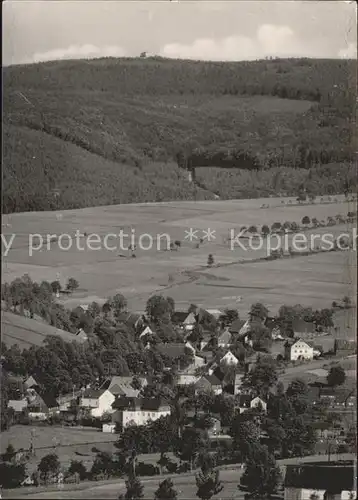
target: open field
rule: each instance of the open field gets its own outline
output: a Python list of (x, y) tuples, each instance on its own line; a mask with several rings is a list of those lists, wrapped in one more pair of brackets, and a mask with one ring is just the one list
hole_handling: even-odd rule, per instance
[[(196, 303), (205, 307), (238, 307), (241, 315), (245, 315), (253, 301), (263, 301), (273, 313), (283, 304), (301, 304), (314, 307), (325, 307), (347, 295), (355, 296), (351, 283), (356, 273), (355, 253), (349, 252), (334, 252), (266, 262), (242, 262), (267, 255), (267, 249), (245, 250), (235, 245), (231, 248), (227, 238), (232, 229), (234, 237), (242, 226), (269, 224), (276, 222), (295, 221), (299, 224), (305, 215), (322, 219), (339, 214), (345, 214), (354, 207), (340, 199), (338, 203), (297, 206), (283, 205), (280, 199), (267, 199), (197, 202), (181, 202), (123, 205), (56, 212), (30, 212), (3, 216), (3, 229), (5, 237), (15, 234), (12, 246), (7, 256), (3, 258), (2, 281), (9, 281), (28, 272), (33, 280), (55, 280), (58, 272), (62, 285), (71, 276), (79, 281), (80, 289), (71, 296), (59, 299), (68, 307), (94, 300), (101, 301), (118, 291), (126, 295), (131, 310), (142, 310), (149, 296), (155, 293), (164, 293), (173, 297), (179, 309), (187, 308), (190, 303)], [(127, 250), (121, 249), (118, 234), (121, 229), (128, 235), (123, 238), (122, 248), (129, 246), (131, 234), (135, 234), (136, 240), (146, 232), (153, 238), (152, 248), (148, 250), (137, 248), (135, 260)], [(101, 242), (85, 248), (84, 238), (76, 248), (75, 232), (98, 233)], [(61, 250), (55, 237), (46, 245), (46, 234), (54, 235), (69, 234), (72, 246), (68, 251)], [(352, 232), (353, 227), (335, 226), (316, 230), (314, 234)], [(214, 241), (204, 241), (200, 248), (195, 248), (199, 237), (209, 228), (216, 231)], [(169, 241), (180, 240), (182, 244), (178, 251), (165, 251)], [(218, 267), (206, 268), (208, 253), (212, 254)], [(184, 238), (190, 228), (198, 231), (193, 241)], [(33, 252), (29, 251), (29, 234), (38, 235), (33, 237)], [(143, 236), (142, 243), (144, 247), (150, 243), (149, 236)], [(63, 249), (68, 245), (69, 237), (63, 236)], [(107, 234), (108, 249), (104, 248), (104, 239)], [(270, 208), (260, 209), (261, 204), (269, 204)]]

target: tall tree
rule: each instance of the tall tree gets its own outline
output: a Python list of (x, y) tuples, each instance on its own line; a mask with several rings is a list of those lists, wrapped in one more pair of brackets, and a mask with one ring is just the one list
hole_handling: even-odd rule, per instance
[(271, 387), (275, 385), (278, 379), (277, 371), (276, 366), (274, 361), (271, 357), (267, 356), (260, 356), (257, 361), (255, 365), (249, 372), (245, 374), (243, 386), (253, 389), (256, 393), (266, 397)]
[(159, 483), (159, 487), (158, 488), (155, 492), (154, 497), (155, 500), (176, 500), (177, 498), (177, 493), (173, 486), (174, 486), (172, 480), (168, 478)]
[(154, 295), (148, 299), (146, 306), (146, 312), (151, 321), (155, 322), (162, 321), (168, 322), (169, 321), (173, 311), (173, 302), (164, 297), (160, 295)]
[(196, 496), (202, 500), (209, 500), (212, 496), (216, 495), (222, 491), (224, 487), (220, 481), (219, 470), (214, 470), (211, 468), (204, 467), (197, 473), (196, 478), (197, 491)]
[(281, 476), (279, 467), (278, 467), (274, 458), (269, 452), (266, 446), (261, 446), (256, 448), (255, 453), (248, 458), (241, 483), (246, 486), (250, 494), (255, 497), (269, 498), (277, 492)]
[(40, 478), (46, 482), (48, 482), (50, 479), (58, 474), (60, 470), (60, 462), (58, 458), (57, 454), (53, 453), (47, 455), (43, 457), (37, 467), (40, 474)]
[(330, 386), (335, 387), (344, 384), (344, 383), (346, 379), (346, 374), (344, 368), (339, 365), (331, 367), (327, 376), (327, 382)]
[(263, 304), (259, 303), (256, 303), (251, 306), (249, 315), (251, 319), (257, 319), (262, 320), (262, 321), (266, 319), (268, 315), (268, 309)]
[(126, 492), (124, 496), (123, 495), (119, 495), (119, 500), (139, 500), (144, 497), (143, 489), (143, 485), (138, 477), (137, 477), (131, 472), (128, 476), (128, 478), (125, 483), (126, 487)]

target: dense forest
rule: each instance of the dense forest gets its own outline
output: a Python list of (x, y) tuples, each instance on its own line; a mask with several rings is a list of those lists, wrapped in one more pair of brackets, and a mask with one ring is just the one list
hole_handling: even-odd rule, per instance
[[(352, 153), (355, 90), (354, 61), (342, 60), (280, 59), (229, 63), (170, 60), (157, 58), (121, 59), (109, 58), (86, 61), (61, 61), (4, 68), (4, 170), (3, 211), (7, 212), (60, 209), (119, 203), (196, 199), (257, 197), (277, 194), (295, 195), (302, 186), (318, 195), (331, 194), (355, 189), (356, 181)], [(185, 168), (198, 167), (196, 184), (189, 183)]]

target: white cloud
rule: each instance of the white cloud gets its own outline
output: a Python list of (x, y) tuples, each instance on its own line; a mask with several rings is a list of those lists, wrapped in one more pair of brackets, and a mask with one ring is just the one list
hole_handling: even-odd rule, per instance
[(87, 59), (106, 57), (123, 57), (125, 54), (125, 50), (118, 46), (109, 46), (99, 47), (89, 44), (82, 45), (72, 45), (66, 48), (62, 48), (40, 53), (34, 53), (32, 62), (41, 62), (53, 60), (76, 59)]
[(347, 47), (339, 51), (338, 55), (340, 58), (349, 59), (356, 59), (357, 57), (357, 45), (358, 44), (350, 42)]
[(161, 51), (161, 55), (165, 57), (174, 58), (192, 59), (227, 60), (240, 59), (244, 54), (247, 59), (255, 58), (255, 46), (249, 37), (233, 36), (219, 40), (215, 40), (208, 38), (203, 38), (195, 40), (191, 45), (177, 44), (166, 44)]
[(174, 58), (218, 60), (249, 60), (262, 58), (267, 56), (280, 57), (286, 57), (309, 56), (316, 57), (323, 56), (319, 47), (310, 47), (308, 51), (304, 47), (298, 40), (290, 27), (285, 25), (280, 25), (264, 24), (259, 27), (255, 36), (251, 38), (245, 36), (235, 35), (217, 40), (209, 38), (201, 38), (188, 45), (182, 44), (168, 44), (162, 47), (160, 54), (165, 57)]

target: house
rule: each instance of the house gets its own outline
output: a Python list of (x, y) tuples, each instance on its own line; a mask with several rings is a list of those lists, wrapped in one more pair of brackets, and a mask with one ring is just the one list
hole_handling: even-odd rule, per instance
[(33, 387), (39, 387), (39, 385), (36, 380), (35, 380), (33, 376), (29, 376), (24, 382), (24, 385), (26, 389), (29, 389)]
[(217, 309), (206, 309), (206, 312), (212, 316), (217, 320), (223, 315), (223, 311), (221, 311)]
[(110, 390), (100, 389), (101, 390), (86, 389), (82, 395), (79, 401), (79, 407), (83, 410), (88, 410), (91, 416), (95, 418), (99, 418), (104, 414), (112, 411), (112, 404), (115, 400), (115, 396), (113, 394)]
[(253, 397), (252, 395), (248, 394), (241, 394), (238, 399), (238, 404), (239, 412), (242, 413), (248, 410), (249, 409), (262, 409), (265, 413), (267, 410), (267, 404), (264, 400), (257, 396), (258, 397)]
[(220, 418), (214, 417), (212, 417), (211, 420), (211, 426), (207, 429), (209, 436), (215, 436), (220, 434), (221, 432), (221, 422)]
[(29, 419), (40, 420), (45, 420), (52, 415), (59, 412), (59, 406), (55, 398), (51, 394), (43, 392), (39, 392), (33, 388), (27, 390), (26, 398), (28, 402), (27, 407)]
[(356, 498), (355, 484), (355, 470), (353, 460), (345, 461), (333, 461), (329, 462), (325, 461), (294, 464), (287, 465), (284, 481), (284, 500), (309, 500), (314, 497), (320, 500), (345, 500), (349, 498), (348, 492), (353, 492), (352, 498)]
[(257, 396), (258, 397), (253, 398), (250, 403), (250, 408), (255, 408), (262, 409), (265, 413), (267, 410), (267, 404), (264, 400)]
[(245, 337), (249, 332), (251, 328), (251, 323), (249, 319), (241, 326), (241, 327), (238, 333), (240, 338), (243, 337)]
[(149, 384), (145, 377), (136, 377), (137, 381), (140, 386), (133, 386), (134, 382), (134, 377), (116, 376), (111, 377), (113, 378), (108, 379), (102, 384), (101, 389), (108, 390), (115, 396), (134, 397), (138, 397), (141, 389), (142, 388)]
[(120, 425), (122, 429), (129, 426), (134, 425), (140, 426), (163, 417), (170, 415), (170, 406), (166, 403), (157, 398), (146, 398), (142, 399), (136, 398), (122, 398), (120, 399), (116, 399), (112, 405), (114, 412), (112, 415), (112, 422)]
[(244, 374), (237, 374), (235, 375), (234, 386), (234, 395), (236, 395), (240, 393), (243, 382), (244, 376)]
[(239, 362), (235, 355), (232, 354), (230, 350), (220, 359), (220, 364), (235, 365), (237, 365)]
[(28, 404), (28, 401), (26, 397), (23, 398), (19, 400), (9, 400), (7, 406), (7, 407), (12, 409), (15, 413), (20, 413), (27, 408)]
[(202, 351), (210, 349), (210, 344), (211, 336), (207, 335), (205, 335), (200, 342), (199, 346), (199, 350)]
[(196, 323), (196, 318), (193, 312), (190, 312), (185, 319), (182, 324), (185, 331), (192, 331)]
[(71, 408), (74, 402), (78, 401), (82, 394), (82, 391), (73, 391), (73, 392), (60, 396), (56, 399), (59, 409), (60, 412), (68, 412)]
[(102, 428), (102, 432), (105, 433), (115, 433), (116, 428), (116, 424), (114, 423), (103, 423)]
[(200, 376), (195, 375), (191, 374), (180, 374), (177, 379), (177, 386), (186, 386), (194, 384), (199, 380)]
[(193, 361), (185, 370), (186, 373), (191, 374), (195, 373), (197, 369), (205, 366), (206, 364), (206, 358), (198, 355), (194, 355), (193, 360)]
[(211, 391), (215, 393), (217, 395), (222, 393), (222, 385), (220, 380), (214, 375), (205, 375), (201, 377), (200, 377), (198, 381), (195, 383), (195, 392), (197, 393)]
[(140, 333), (139, 338), (140, 339), (148, 335), (154, 335), (154, 334), (151, 328), (149, 327), (151, 326), (145, 326), (142, 332)]
[(222, 348), (226, 348), (230, 346), (232, 340), (232, 336), (228, 328), (227, 328), (219, 335), (218, 340), (218, 347)]
[(312, 360), (314, 357), (314, 353), (315, 349), (309, 344), (301, 339), (295, 341), (291, 344), (286, 342), (285, 349), (285, 355), (286, 359), (293, 361), (298, 360)]
[(175, 311), (172, 315), (171, 320), (173, 324), (183, 329), (185, 329), (188, 331), (193, 329), (191, 328), (187, 329), (184, 325), (195, 325), (195, 317), (193, 313), (189, 313), (186, 311)]
[(88, 340), (88, 336), (82, 328), (81, 328), (76, 332), (75, 336), (76, 335), (77, 340), (81, 342), (82, 343), (86, 342)]

